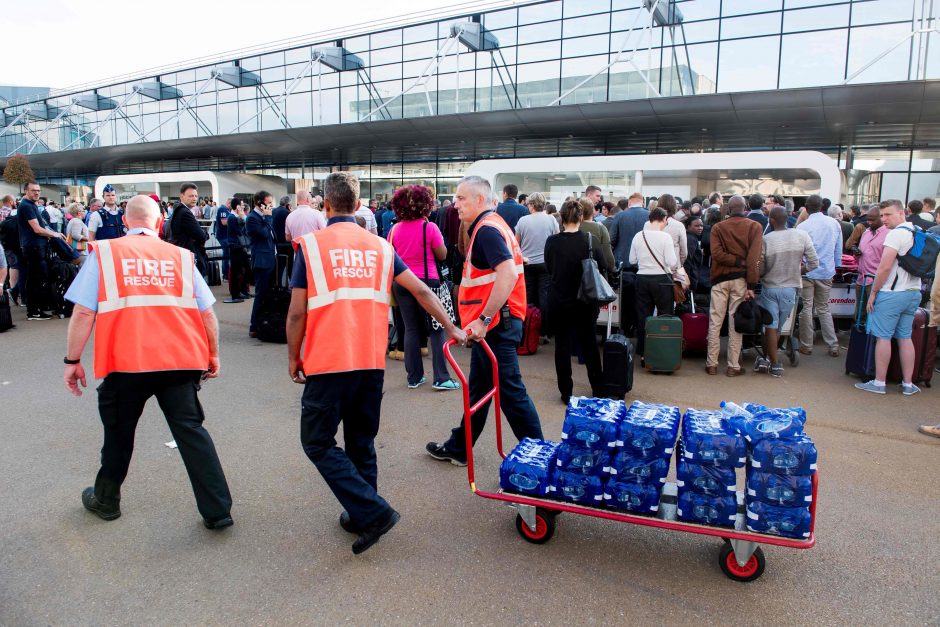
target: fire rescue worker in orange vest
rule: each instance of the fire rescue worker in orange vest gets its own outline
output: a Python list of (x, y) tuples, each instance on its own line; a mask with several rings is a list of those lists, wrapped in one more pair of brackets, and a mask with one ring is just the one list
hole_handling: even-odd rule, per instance
[[(454, 199), (460, 220), (467, 225), (470, 241), (458, 295), (459, 316), (470, 342), (485, 338), (497, 360), (500, 389), (500, 406), (517, 438), (543, 438), (539, 417), (522, 380), (516, 349), (522, 337), (522, 328), (526, 307), (526, 296), (522, 256), (517, 240), (508, 225), (493, 209), (492, 189), (488, 181), (478, 176), (467, 176), (459, 182)], [(471, 404), (477, 403), (492, 387), (492, 363), (480, 344), (473, 344), (469, 378), (469, 396)], [(429, 442), (425, 448), (431, 457), (461, 466), (467, 463), (465, 426), (462, 420), (444, 443)], [(490, 403), (486, 402), (471, 418), (472, 443), (476, 441), (485, 426)]]
[[(351, 548), (356, 555), (368, 549), (396, 524), (400, 516), (377, 492), (377, 464), (374, 441), (379, 429), (388, 328), (389, 301), (393, 281), (413, 294), (420, 304), (460, 343), (466, 343), (466, 334), (455, 326), (432, 291), (412, 273), (385, 240), (359, 227), (354, 219), (360, 189), (357, 177), (347, 172), (335, 172), (324, 180), (324, 205), (329, 226), (300, 238), (291, 280), (292, 296), (287, 322), (289, 373), (294, 382), (304, 384), (301, 417), (301, 441), (304, 450), (345, 510), (338, 520), (343, 529), (358, 536)], [(339, 424), (343, 423), (345, 451), (337, 446), (335, 438)]]
[(129, 469), (137, 423), (149, 398), (155, 396), (165, 416), (188, 473), (205, 527), (218, 530), (233, 524), (229, 489), (211, 437), (202, 425), (205, 415), (197, 397), (201, 379), (219, 376), (218, 323), (212, 308), (215, 299), (195, 265), (193, 253), (159, 239), (159, 206), (148, 196), (136, 196), (127, 203), (125, 218), (128, 229), (127, 237), (98, 241), (65, 297), (76, 304), (69, 324), (64, 379), (69, 392), (80, 397), (87, 378), (80, 358), (95, 326), (94, 375), (103, 381), (98, 388), (98, 407), (104, 430), (101, 464), (94, 486), (82, 491), (84, 507), (106, 521), (120, 517), (120, 490)]

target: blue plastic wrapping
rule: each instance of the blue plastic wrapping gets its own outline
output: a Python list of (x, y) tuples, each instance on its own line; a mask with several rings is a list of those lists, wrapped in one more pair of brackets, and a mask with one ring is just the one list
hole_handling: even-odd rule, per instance
[(649, 459), (640, 458), (632, 455), (626, 451), (622, 450), (617, 452), (611, 461), (610, 474), (615, 477), (618, 482), (624, 483), (628, 482), (660, 485), (664, 483), (669, 469), (669, 459), (660, 457)]
[(756, 441), (751, 444), (749, 462), (751, 467), (762, 472), (786, 475), (810, 475), (817, 469), (817, 449), (809, 436), (804, 434), (790, 439), (764, 439)]
[(659, 404), (650, 404), (635, 400), (627, 410), (618, 430), (617, 445), (635, 457), (646, 459), (657, 457), (670, 457), (674, 449), (680, 422), (680, 413), (677, 407)]
[(611, 453), (608, 449), (594, 448), (587, 446), (573, 445), (563, 441), (558, 449), (556, 466), (563, 471), (589, 475), (604, 476), (609, 470), (611, 458)]
[(617, 427), (623, 416), (625, 409), (624, 401), (584, 397), (572, 397), (567, 408), (562, 430), (562, 440), (568, 443), (595, 448), (612, 448), (616, 446), (617, 440)]
[(722, 420), (720, 412), (700, 410), (689, 408), (683, 418), (681, 431), (682, 437), (682, 455), (684, 459), (700, 464), (708, 464), (729, 468), (744, 467), (747, 452), (745, 439), (733, 430)]
[(804, 539), (809, 537), (812, 524), (812, 517), (808, 507), (780, 507), (757, 501), (752, 501), (747, 504), (746, 520), (748, 529), (755, 532)]
[(759, 501), (777, 506), (790, 507), (807, 507), (812, 501), (812, 475), (786, 475), (762, 472), (749, 466), (747, 473), (746, 484), (746, 495), (748, 503)]
[(677, 479), (676, 484), (679, 492), (690, 491), (712, 497), (734, 495), (736, 491), (736, 474), (734, 469), (705, 464), (705, 465), (693, 463), (680, 458), (677, 462)]
[(500, 485), (505, 490), (519, 493), (543, 496), (547, 494), (552, 474), (556, 465), (559, 443), (528, 438), (524, 438), (507, 456), (500, 465)]
[(602, 478), (594, 475), (586, 475), (579, 473), (566, 472), (561, 470), (556, 470), (553, 474), (548, 493), (551, 497), (583, 504), (597, 506), (602, 504), (604, 491)]
[(612, 477), (605, 486), (604, 493), (604, 503), (612, 508), (640, 513), (657, 513), (661, 492), (659, 483), (651, 484), (643, 484), (632, 481), (622, 482)]
[(806, 420), (805, 411), (801, 407), (789, 408), (768, 408), (762, 405), (745, 403), (743, 408), (751, 413), (750, 417), (738, 415), (729, 416), (727, 421), (731, 429), (743, 436), (749, 442), (770, 438), (792, 438), (803, 434), (803, 430)]
[(733, 493), (723, 497), (711, 497), (689, 491), (679, 492), (677, 503), (677, 516), (679, 520), (714, 526), (734, 526), (737, 510), (737, 499)]

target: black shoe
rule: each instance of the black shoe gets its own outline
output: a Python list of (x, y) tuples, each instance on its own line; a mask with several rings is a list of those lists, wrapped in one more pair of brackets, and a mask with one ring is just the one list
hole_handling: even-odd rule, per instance
[(254, 294), (248, 293), (247, 292), (239, 295), (240, 298), (245, 299), (249, 299), (254, 298)]
[(467, 461), (465, 456), (459, 456), (458, 454), (447, 449), (444, 445), (433, 442), (429, 442), (426, 446), (426, 450), (431, 457), (438, 460), (445, 461), (449, 461), (454, 465), (463, 467), (467, 465)]
[(223, 302), (227, 304), (242, 303), (244, 302), (244, 299), (240, 298), (232, 298), (228, 299), (225, 299)]
[(88, 487), (82, 491), (81, 500), (85, 508), (96, 515), (100, 518), (107, 521), (115, 520), (121, 516), (119, 505), (120, 499), (113, 499), (111, 503), (103, 503), (96, 498), (94, 487)]
[(206, 528), (212, 530), (220, 530), (232, 526), (234, 522), (231, 516), (227, 515), (222, 517), (210, 520), (205, 518), (203, 522)]
[(353, 543), (352, 548), (353, 553), (357, 555), (362, 553), (375, 544), (380, 538), (394, 527), (400, 519), (400, 515), (396, 510), (391, 510), (389, 515), (385, 519), (381, 519), (361, 531), (357, 540)]
[(27, 313), (27, 320), (32, 321), (40, 321), (51, 320), (53, 316), (49, 314), (42, 312), (38, 312), (34, 313)]
[(342, 529), (348, 533), (357, 534), (360, 532), (358, 526), (353, 523), (347, 511), (343, 511), (339, 518), (339, 523)]

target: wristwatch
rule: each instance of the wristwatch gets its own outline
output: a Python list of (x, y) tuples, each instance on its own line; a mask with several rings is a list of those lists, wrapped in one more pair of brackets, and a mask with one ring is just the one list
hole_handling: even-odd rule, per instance
[(482, 314), (479, 316), (479, 320), (483, 322), (486, 327), (488, 327), (492, 322), (493, 318), (485, 315), (486, 314)]
[(66, 356), (63, 361), (64, 361), (64, 364), (71, 365), (75, 365), (79, 364), (81, 360), (80, 359), (71, 360)]

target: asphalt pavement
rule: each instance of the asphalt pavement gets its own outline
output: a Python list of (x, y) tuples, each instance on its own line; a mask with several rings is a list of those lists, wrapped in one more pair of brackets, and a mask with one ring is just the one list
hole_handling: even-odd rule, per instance
[[(856, 391), (843, 371), (844, 358), (829, 358), (821, 347), (778, 380), (752, 373), (733, 379), (705, 375), (703, 358), (687, 358), (680, 372), (666, 376), (637, 371), (633, 399), (712, 409), (723, 399), (804, 406), (819, 451), (820, 487), (815, 548), (805, 551), (766, 546), (767, 570), (760, 580), (745, 585), (725, 578), (716, 563), (721, 540), (563, 514), (554, 538), (544, 546), (526, 543), (515, 531), (513, 509), (471, 494), (465, 470), (427, 457), (424, 443), (444, 438), (460, 417), (460, 393), (406, 388), (403, 363), (388, 361), (379, 448), (380, 491), (402, 514), (401, 523), (363, 556), (351, 554), (352, 537), (338, 527), (340, 508), (299, 445), (300, 387), (288, 378), (285, 347), (247, 338), (249, 304), (220, 304), (222, 377), (205, 383), (200, 397), (233, 494), (235, 527), (217, 533), (203, 528), (178, 451), (165, 446), (172, 438), (154, 400), (139, 423), (134, 460), (122, 492), (122, 518), (105, 523), (81, 508), (80, 491), (94, 481), (101, 440), (93, 381), (83, 398), (70, 397), (61, 382), (67, 320), (27, 323), (23, 308), (14, 313), (18, 327), (0, 336), (0, 586), (0, 625), (223, 624), (690, 624), (940, 624), (940, 441), (916, 433), (916, 425), (940, 421), (937, 388), (906, 399), (894, 390), (882, 397)], [(552, 345), (519, 361), (548, 438), (559, 438), (564, 412), (555, 384)], [(481, 488), (496, 488), (499, 464), (490, 423), (477, 445), (477, 481)], [(575, 366), (576, 394), (589, 392), (583, 367)], [(336, 333), (359, 333), (354, 323)], [(460, 362), (468, 364), (468, 351), (460, 349)]]

